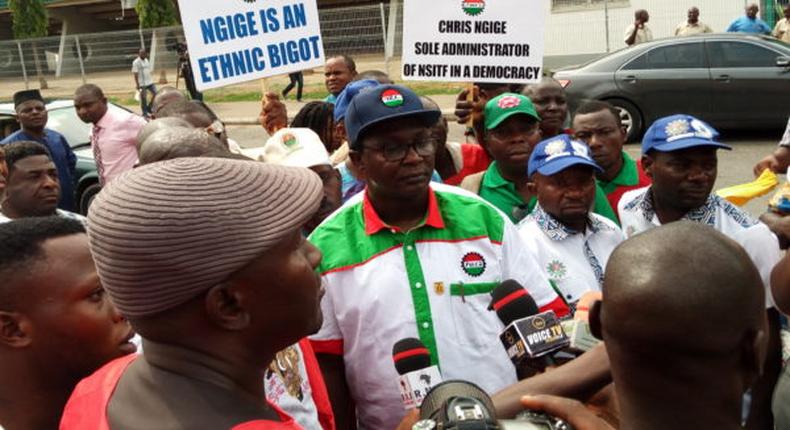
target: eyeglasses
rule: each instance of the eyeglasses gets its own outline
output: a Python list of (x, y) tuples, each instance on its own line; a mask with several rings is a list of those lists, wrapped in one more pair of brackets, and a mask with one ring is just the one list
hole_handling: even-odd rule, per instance
[(219, 139), (222, 134), (225, 130), (224, 124), (219, 120), (216, 120), (206, 128), (206, 132), (214, 136)]
[(435, 154), (436, 149), (438, 145), (438, 140), (434, 138), (427, 138), (416, 140), (407, 145), (394, 144), (388, 143), (379, 147), (371, 147), (365, 146), (365, 148), (376, 151), (381, 152), (387, 161), (395, 162), (402, 161), (407, 155), (409, 150), (412, 149), (421, 157), (427, 157)]

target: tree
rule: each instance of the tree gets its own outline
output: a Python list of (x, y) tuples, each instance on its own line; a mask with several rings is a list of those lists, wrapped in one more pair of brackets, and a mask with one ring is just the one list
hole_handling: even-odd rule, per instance
[(155, 28), (175, 25), (178, 23), (177, 12), (172, 0), (138, 0), (137, 4), (135, 8), (139, 18), (140, 24), (142, 28)]
[[(138, 0), (137, 4), (135, 8), (139, 18), (141, 28), (156, 28), (170, 26), (178, 24), (178, 14), (175, 6), (172, 0)], [(152, 50), (154, 54), (164, 51), (162, 41), (163, 37), (158, 37), (155, 31), (152, 37)], [(166, 72), (163, 66), (160, 71), (160, 83), (167, 83)], [(156, 58), (151, 58), (154, 63)]]
[[(12, 27), (15, 39), (25, 39), (45, 37), (48, 33), (48, 14), (42, 0), (8, 0), (8, 7), (11, 12), (13, 22)], [(35, 66), (41, 89), (49, 88), (42, 74), (37, 45), (33, 42), (33, 46)]]

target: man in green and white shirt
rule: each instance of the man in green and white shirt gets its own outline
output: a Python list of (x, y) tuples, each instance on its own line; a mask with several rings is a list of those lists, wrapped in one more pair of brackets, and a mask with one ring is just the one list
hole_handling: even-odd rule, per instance
[(327, 290), (322, 302), (324, 321), (321, 329), (311, 340), (325, 374), (339, 428), (343, 428), (345, 418), (338, 411), (348, 410), (348, 404), (337, 396), (346, 383), (356, 407), (360, 429), (394, 429), (405, 414), (398, 388), (398, 377), (391, 360), (392, 344), (405, 337), (418, 337), (428, 348), (433, 363), (439, 366), (444, 378), (466, 379), (478, 384), (491, 393), (517, 381), (516, 372), (498, 338), (503, 326), (494, 313), (488, 310), (490, 291), (504, 279), (515, 279), (526, 287), (542, 310), (553, 309), (562, 316), (569, 310), (552, 289), (530, 251), (521, 243), (514, 225), (500, 211), (473, 194), (452, 187), (430, 183), (436, 145), (427, 128), (438, 120), (439, 111), (424, 110), (418, 96), (403, 86), (383, 85), (358, 95), (351, 103), (345, 119), (354, 162), (367, 183), (366, 191), (356, 195), (314, 231), (309, 239), (325, 254), (319, 269)]

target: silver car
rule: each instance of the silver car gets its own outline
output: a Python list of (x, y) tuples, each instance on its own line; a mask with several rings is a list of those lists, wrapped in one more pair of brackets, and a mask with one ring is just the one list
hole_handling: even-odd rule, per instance
[(612, 53), (583, 65), (559, 70), (553, 76), (565, 87), (572, 112), (585, 100), (605, 100), (620, 108), (623, 121), (628, 128), (630, 140), (637, 140), (648, 126), (657, 118), (677, 113), (684, 113), (696, 116), (719, 128), (730, 129), (753, 128), (782, 128), (787, 122), (790, 111), (790, 45), (770, 37), (732, 33), (722, 33), (656, 40)]

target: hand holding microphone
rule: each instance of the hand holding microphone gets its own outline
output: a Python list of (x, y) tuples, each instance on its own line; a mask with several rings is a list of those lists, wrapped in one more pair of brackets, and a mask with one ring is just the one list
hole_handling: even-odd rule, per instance
[(527, 368), (542, 371), (547, 366), (554, 365), (551, 354), (568, 346), (570, 342), (563, 329), (556, 315), (551, 311), (540, 313), (537, 305), (534, 300), (520, 284), (513, 280), (506, 280), (491, 292), (492, 300), (489, 309), (496, 311), (497, 315), (506, 327), (500, 335), (500, 339), (510, 358), (518, 370), (520, 378)]
[(572, 320), (563, 321), (562, 325), (569, 338), (570, 342), (569, 349), (578, 354), (588, 351), (602, 342), (591, 333), (589, 323), (589, 311), (596, 301), (602, 300), (602, 296), (601, 292), (595, 291), (590, 291), (582, 295), (576, 306), (576, 311)]

